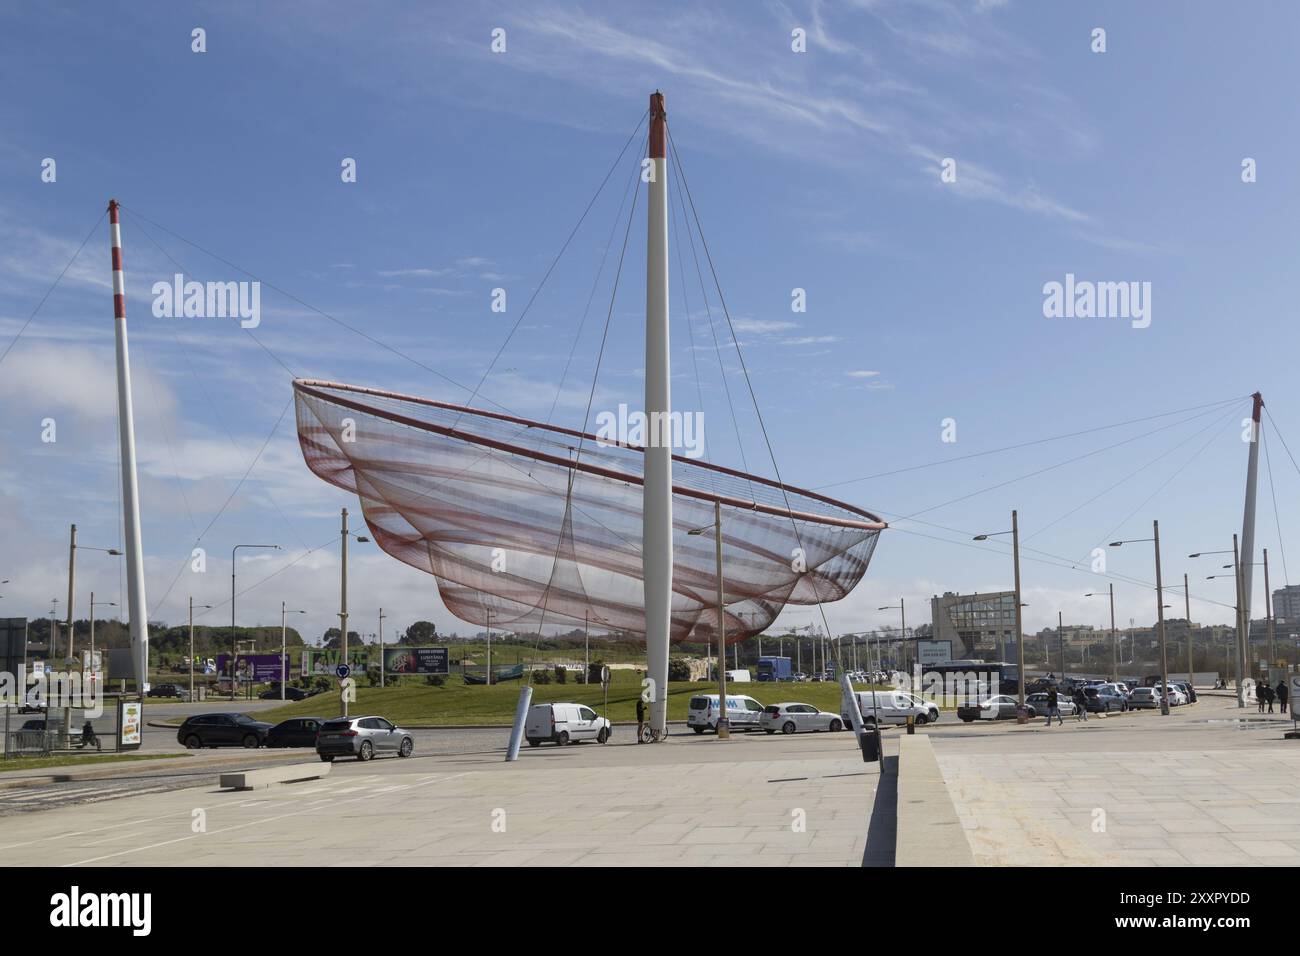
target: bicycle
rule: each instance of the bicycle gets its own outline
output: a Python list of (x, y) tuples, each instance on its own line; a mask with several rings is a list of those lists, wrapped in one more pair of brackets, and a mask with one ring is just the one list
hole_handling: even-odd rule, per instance
[(655, 743), (667, 739), (668, 733), (666, 727), (661, 731), (647, 723), (642, 727), (639, 738), (641, 743)]

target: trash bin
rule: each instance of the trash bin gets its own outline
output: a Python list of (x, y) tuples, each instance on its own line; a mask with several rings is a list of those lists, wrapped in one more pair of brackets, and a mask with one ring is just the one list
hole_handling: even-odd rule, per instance
[(864, 762), (877, 762), (880, 758), (880, 740), (878, 731), (874, 727), (865, 728), (859, 736), (859, 742), (862, 750)]

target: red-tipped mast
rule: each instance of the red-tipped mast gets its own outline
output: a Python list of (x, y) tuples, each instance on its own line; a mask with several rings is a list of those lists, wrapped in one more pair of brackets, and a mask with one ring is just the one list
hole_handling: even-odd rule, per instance
[(651, 159), (666, 158), (666, 114), (663, 93), (656, 91), (650, 95), (650, 128), (649, 133), (648, 154)]

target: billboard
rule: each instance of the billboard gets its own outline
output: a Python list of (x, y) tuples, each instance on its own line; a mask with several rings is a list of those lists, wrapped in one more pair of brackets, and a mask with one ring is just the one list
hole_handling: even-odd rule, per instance
[[(301, 661), (301, 676), (323, 676), (334, 677), (338, 665), (343, 662), (341, 649), (303, 649)], [(370, 649), (364, 646), (348, 648), (347, 662), (354, 674), (364, 672), (370, 665)]]
[(0, 672), (17, 675), (21, 665), (25, 662), (27, 651), (27, 618), (0, 618)]
[(426, 674), (449, 675), (449, 656), (447, 647), (400, 647), (384, 648), (384, 667), (387, 674)]
[(951, 641), (929, 641), (919, 640), (917, 644), (919, 665), (924, 666), (947, 663), (952, 660), (951, 647)]
[[(236, 676), (239, 681), (268, 682), (282, 680), (282, 671), (281, 654), (265, 654), (239, 655), (236, 664)], [(219, 654), (216, 661), (218, 674), (228, 678), (229, 674), (230, 654)], [(284, 677), (288, 676), (287, 662), (284, 666)]]

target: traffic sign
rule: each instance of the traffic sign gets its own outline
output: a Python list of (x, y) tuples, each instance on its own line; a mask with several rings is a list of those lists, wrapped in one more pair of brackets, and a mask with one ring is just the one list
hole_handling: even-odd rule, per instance
[(601, 681), (603, 689), (607, 691), (611, 680), (611, 672), (609, 666), (603, 666), (601, 673)]
[(340, 679), (346, 679), (350, 673), (350, 667), (346, 663), (342, 663), (336, 666), (335, 670), (336, 676)]

